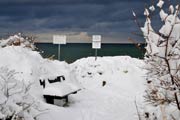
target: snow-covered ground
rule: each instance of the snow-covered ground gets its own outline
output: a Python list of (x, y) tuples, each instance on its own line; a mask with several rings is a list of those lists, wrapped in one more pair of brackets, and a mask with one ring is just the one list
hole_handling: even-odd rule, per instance
[[(50, 119), (57, 120), (61, 119), (64, 120), (105, 120), (134, 120), (138, 119), (137, 112), (135, 106), (135, 99), (139, 106), (143, 100), (142, 95), (145, 89), (144, 82), (144, 78), (145, 72), (142, 68), (144, 64), (143, 61), (125, 56), (118, 57), (105, 57), (99, 58), (96, 62), (93, 57), (81, 59), (70, 65), (71, 70), (75, 73), (77, 79), (84, 88), (77, 94), (70, 96), (70, 103), (69, 107), (63, 108), (58, 108), (49, 110), (47, 114), (42, 115), (43, 119), (52, 120)], [(107, 85), (102, 86), (104, 80)]]
[[(135, 100), (139, 106), (143, 103), (143, 99), (142, 95), (145, 89), (145, 70), (143, 70), (144, 64), (142, 60), (135, 59), (128, 56), (106, 57), (97, 58), (97, 62), (93, 57), (83, 58), (69, 65), (65, 62), (53, 61), (48, 60), (41, 57), (38, 52), (25, 48), (17, 46), (10, 47), (0, 48), (0, 68), (5, 66), (11, 69), (15, 69), (16, 71), (21, 73), (21, 78), (25, 79), (28, 81), (35, 81), (32, 87), (31, 92), (41, 103), (44, 109), (43, 113), (38, 115), (37, 119), (44, 120), (134, 120), (138, 119), (137, 113), (135, 105)], [(39, 79), (44, 78), (56, 76), (57, 75), (63, 75), (71, 81), (76, 82), (81, 87), (81, 91), (76, 94), (70, 95), (69, 98), (70, 102), (68, 107), (64, 107), (51, 105), (45, 103), (42, 97), (43, 91), (42, 87), (39, 84)]]

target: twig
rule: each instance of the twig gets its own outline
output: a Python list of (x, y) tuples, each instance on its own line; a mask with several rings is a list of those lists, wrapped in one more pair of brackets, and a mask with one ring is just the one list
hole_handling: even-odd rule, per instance
[(141, 120), (140, 113), (138, 109), (138, 108), (136, 101), (136, 97), (134, 102), (136, 107), (136, 109), (139, 120)]

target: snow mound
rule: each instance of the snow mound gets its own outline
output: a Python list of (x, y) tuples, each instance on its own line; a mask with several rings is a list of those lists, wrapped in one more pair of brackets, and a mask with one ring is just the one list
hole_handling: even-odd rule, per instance
[[(141, 86), (141, 82), (143, 81), (138, 81), (137, 74), (138, 73), (143, 73), (141, 69), (142, 68), (144, 64), (142, 61), (142, 60), (135, 59), (128, 56), (121, 56), (117, 57), (106, 57), (98, 58), (96, 62), (93, 57), (85, 58), (81, 59), (72, 64), (71, 65), (72, 70), (75, 71), (77, 78), (84, 88), (90, 88), (101, 87), (103, 81), (106, 81), (106, 83), (113, 83), (117, 84), (116, 81), (125, 77), (128, 80), (120, 81), (123, 82), (127, 82), (127, 85), (131, 85), (137, 87), (137, 86)], [(119, 85), (123, 88), (125, 88), (125, 86), (123, 85)], [(133, 91), (132, 91), (133, 93), (135, 92)]]
[[(0, 67), (4, 67), (5, 66), (21, 74), (19, 74), (17, 79), (24, 80), (28, 83), (33, 83), (33, 85), (31, 91), (32, 94), (40, 99), (42, 99), (43, 93), (43, 88), (40, 86), (39, 79), (44, 78), (42, 79), (46, 79), (47, 84), (48, 83), (48, 79), (51, 78), (55, 79), (56, 77), (61, 75), (65, 76), (66, 80), (65, 83), (71, 83), (71, 77), (70, 68), (69, 68), (67, 63), (63, 62), (55, 61), (57, 60), (53, 61), (46, 59), (42, 58), (40, 54), (37, 52), (27, 48), (25, 48), (22, 46), (6, 46), (8, 47), (0, 48), (0, 55), (1, 53), (0, 60)], [(59, 84), (55, 85), (60, 87), (63, 86)], [(75, 77), (72, 81), (76, 81)]]

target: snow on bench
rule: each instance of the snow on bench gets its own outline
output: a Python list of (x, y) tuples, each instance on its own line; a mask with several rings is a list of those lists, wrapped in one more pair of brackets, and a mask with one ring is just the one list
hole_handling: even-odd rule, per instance
[(74, 84), (69, 81), (65, 81), (65, 77), (63, 76), (58, 76), (58, 77), (54, 79), (50, 79), (46, 80), (44, 79), (40, 79), (40, 85), (42, 85), (44, 89), (43, 91), (43, 95), (46, 100), (47, 103), (54, 104), (54, 99), (65, 99), (65, 104), (68, 103), (68, 97), (70, 94), (74, 94), (81, 89), (76, 85)]

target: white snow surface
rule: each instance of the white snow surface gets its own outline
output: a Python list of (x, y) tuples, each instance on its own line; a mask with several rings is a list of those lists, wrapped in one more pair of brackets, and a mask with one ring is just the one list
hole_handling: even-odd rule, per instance
[(58, 84), (60, 83), (53, 83), (47, 87), (43, 90), (43, 95), (59, 96), (63, 97), (64, 96), (79, 90), (81, 89), (77, 86), (69, 82), (70, 83), (66, 82), (61, 82), (63, 83)]
[[(143, 94), (145, 89), (144, 82), (144, 78), (145, 72), (142, 68), (144, 65), (143, 61), (126, 56), (120, 56), (118, 57), (106, 57), (98, 58), (96, 62), (94, 57), (84, 58), (77, 61), (70, 65), (71, 71), (75, 73), (77, 79), (83, 87), (81, 91), (76, 94), (70, 96), (70, 106), (65, 108), (56, 107), (48, 111), (48, 113), (38, 117), (44, 120), (60, 120), (58, 119), (67, 120), (109, 120), (138, 120), (138, 118), (135, 106), (135, 98), (137, 102), (139, 108), (143, 101)], [(103, 88), (102, 83), (104, 81), (106, 81), (106, 84)]]
[(169, 8), (170, 13), (173, 14), (174, 13), (174, 9), (173, 5), (170, 5)]
[[(49, 109), (45, 111), (36, 118), (39, 120), (138, 120), (138, 118), (135, 106), (135, 99), (139, 108), (143, 102), (143, 95), (145, 88), (145, 80), (144, 76), (146, 71), (143, 69), (144, 63), (142, 60), (135, 59), (128, 56), (106, 57), (100, 57), (95, 61), (95, 57), (83, 58), (78, 60), (72, 64), (68, 64), (64, 62), (52, 61), (44, 59), (40, 56), (38, 52), (19, 46), (8, 46), (10, 47), (0, 48), (0, 67), (5, 66), (16, 71), (22, 73), (18, 78), (24, 79), (28, 81), (35, 82), (31, 90), (31, 94), (35, 96), (43, 105), (43, 109)], [(43, 99), (43, 88), (39, 84), (39, 78), (47, 79), (48, 78), (53, 78), (58, 74), (66, 76), (68, 82), (63, 84), (75, 83), (81, 86), (81, 90), (77, 94), (73, 94), (69, 96), (70, 103), (68, 107), (64, 107), (46, 104)], [(56, 91), (59, 90), (49, 87), (49, 92), (56, 94), (62, 94), (61, 91)], [(102, 86), (103, 81), (105, 81), (105, 86)], [(64, 89), (64, 86), (62, 85), (61, 89)]]
[(19, 73), (17, 77), (17, 79), (24, 80), (28, 84), (29, 82), (34, 84), (32, 87), (31, 91), (33, 95), (39, 98), (42, 98), (43, 93), (43, 89), (41, 85), (40, 87), (39, 80), (39, 79), (43, 79), (42, 78), (46, 80), (46, 86), (50, 87), (55, 86), (55, 87), (63, 85), (55, 83), (52, 85), (51, 86), (48, 82), (48, 78), (53, 79), (54, 79), (58, 76), (64, 75), (66, 79), (67, 80), (63, 81), (63, 84), (69, 84), (69, 87), (63, 91), (61, 92), (71, 92), (73, 87), (76, 88), (75, 91), (78, 87), (78, 84), (77, 87), (76, 87), (70, 84), (70, 83), (74, 83), (77, 84), (76, 81), (76, 79), (75, 78), (71, 80), (70, 69), (67, 63), (63, 62), (56, 61), (51, 61), (47, 59), (42, 58), (40, 54), (37, 52), (27, 48), (23, 48), (22, 46), (7, 46), (9, 47), (1, 48), (0, 49), (0, 67), (7, 67), (12, 70), (14, 70)]
[(159, 0), (159, 2), (157, 4), (158, 7), (161, 8), (163, 7), (164, 3), (164, 1), (163, 0)]
[(149, 10), (152, 12), (156, 11), (155, 10), (155, 9), (154, 5), (153, 5), (149, 7)]
[(149, 12), (148, 9), (145, 9), (144, 14), (145, 16), (149, 16)]

